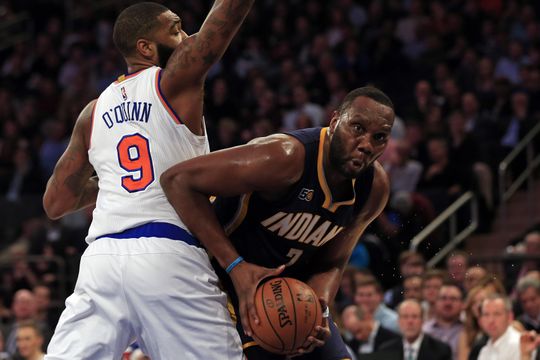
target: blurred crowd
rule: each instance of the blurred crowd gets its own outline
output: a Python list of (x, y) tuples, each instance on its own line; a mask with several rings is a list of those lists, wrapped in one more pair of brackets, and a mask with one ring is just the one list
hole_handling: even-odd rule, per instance
[[(373, 290), (393, 308), (399, 304), (408, 287), (417, 289), (413, 298), (423, 301), (423, 319), (436, 318), (437, 299), (434, 289), (428, 299), (423, 294), (429, 272), (397, 275), (411, 238), (463, 192), (472, 189), (480, 199), (481, 231), (488, 231), (498, 202), (496, 165), (539, 120), (540, 101), (540, 1), (465, 0), (427, 1), (417, 0), (259, 0), (221, 62), (211, 69), (206, 86), (205, 118), (213, 150), (233, 146), (270, 133), (327, 124), (337, 105), (352, 88), (370, 84), (381, 88), (394, 101), (397, 116), (388, 148), (381, 160), (390, 177), (392, 194), (385, 213), (369, 228), (350, 261), (355, 274), (372, 273)], [(127, 69), (112, 42), (112, 27), (115, 17), (130, 1), (117, 1), (7, 0), (0, 3), (0, 20), (7, 34), (11, 24), (28, 39), (14, 44), (0, 43), (0, 263), (3, 270), (0, 286), (0, 317), (4, 330), (6, 350), (12, 355), (17, 347), (12, 328), (31, 320), (39, 324), (33, 327), (45, 341), (53, 328), (63, 301), (73, 286), (92, 208), (55, 222), (46, 219), (41, 208), (41, 195), (57, 160), (67, 145), (73, 124), (82, 108)], [(211, 4), (209, 0), (162, 1), (182, 17), (182, 26), (188, 34), (196, 32)], [(370, 313), (358, 305), (362, 287), (353, 282), (340, 301), (357, 307), (347, 312), (352, 318)], [(465, 309), (458, 318), (465, 323), (477, 321), (466, 308), (471, 289), (461, 285), (447, 288)], [(444, 233), (435, 234), (418, 250), (422, 260), (431, 257), (445, 243)], [(19, 297), (25, 298), (32, 310), (17, 310)], [(519, 172), (525, 164), (519, 158), (511, 171)], [(506, 288), (516, 301), (520, 290)], [(389, 328), (404, 333), (396, 321)], [(469, 346), (476, 334), (466, 333)], [(533, 260), (528, 270), (537, 270)], [(453, 275), (452, 280), (465, 282)]]

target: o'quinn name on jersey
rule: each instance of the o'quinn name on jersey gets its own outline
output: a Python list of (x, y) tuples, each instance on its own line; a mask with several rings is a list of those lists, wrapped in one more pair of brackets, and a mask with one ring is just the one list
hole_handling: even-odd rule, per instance
[(150, 116), (152, 104), (145, 102), (136, 102), (126, 101), (112, 108), (107, 112), (103, 113), (101, 117), (109, 129), (113, 127), (116, 122), (118, 124), (130, 121), (136, 121), (148, 123)]
[(318, 225), (320, 216), (309, 213), (291, 213), (279, 212), (260, 223), (271, 232), (277, 232), (277, 235), (286, 239), (296, 241), (318, 247), (323, 245), (329, 241), (342, 231), (344, 227), (336, 225), (332, 227), (333, 223), (327, 220)]

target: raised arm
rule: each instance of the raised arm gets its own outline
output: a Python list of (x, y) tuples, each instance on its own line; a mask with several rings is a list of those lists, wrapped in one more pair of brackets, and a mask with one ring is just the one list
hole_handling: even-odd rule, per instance
[(205, 20), (199, 32), (184, 39), (178, 46), (170, 58), (162, 74), (160, 85), (163, 93), (185, 124), (196, 134), (202, 134), (202, 128), (200, 124), (202, 113), (203, 86), (206, 75), (211, 66), (221, 58), (253, 4), (255, 0), (216, 0)]
[[(226, 235), (215, 214), (208, 199), (209, 195), (230, 196), (257, 191), (263, 193), (281, 193), (298, 180), (303, 172), (304, 147), (297, 139), (284, 135), (275, 135), (241, 146), (216, 152), (178, 164), (163, 173), (160, 180), (167, 197), (184, 223), (218, 261), (221, 267), (225, 268), (238, 257), (238, 253)], [(230, 274), (239, 299), (240, 315), (244, 329), (249, 336), (251, 332), (248, 316), (254, 321), (258, 321), (253, 302), (256, 287), (263, 278), (279, 274), (285, 268), (267, 269), (242, 261)]]
[(46, 190), (43, 199), (43, 204), (46, 214), (52, 219), (57, 219), (67, 214), (88, 206), (95, 204), (98, 190), (97, 178), (91, 177), (94, 170), (88, 159), (88, 149), (91, 129), (92, 113), (96, 100), (92, 100), (81, 112), (77, 120), (68, 146), (56, 165), (53, 173), (47, 184)]

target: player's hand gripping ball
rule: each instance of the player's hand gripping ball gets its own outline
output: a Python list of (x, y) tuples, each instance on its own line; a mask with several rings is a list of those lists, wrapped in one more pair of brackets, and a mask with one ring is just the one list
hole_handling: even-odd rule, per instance
[(322, 317), (321, 306), (315, 292), (306, 284), (296, 279), (284, 277), (276, 277), (263, 282), (256, 291), (254, 303), (261, 323), (257, 324), (250, 320), (254, 340), (263, 348), (268, 351), (279, 354), (290, 354), (302, 346), (310, 335), (316, 336), (315, 327), (322, 325)]

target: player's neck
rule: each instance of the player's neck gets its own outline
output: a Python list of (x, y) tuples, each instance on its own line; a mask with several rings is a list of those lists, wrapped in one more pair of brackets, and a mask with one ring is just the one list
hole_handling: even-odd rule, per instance
[(144, 59), (128, 59), (126, 60), (127, 64), (128, 72), (129, 73), (131, 74), (136, 72), (153, 66), (155, 66), (158, 64), (155, 64), (151, 61)]
[(351, 179), (349, 179), (344, 176), (334, 167), (330, 164), (329, 155), (329, 142), (328, 139), (324, 145), (326, 149), (325, 148), (323, 159), (323, 168), (324, 176), (332, 194), (333, 198), (340, 198), (348, 194), (347, 186), (343, 186), (351, 183)]

